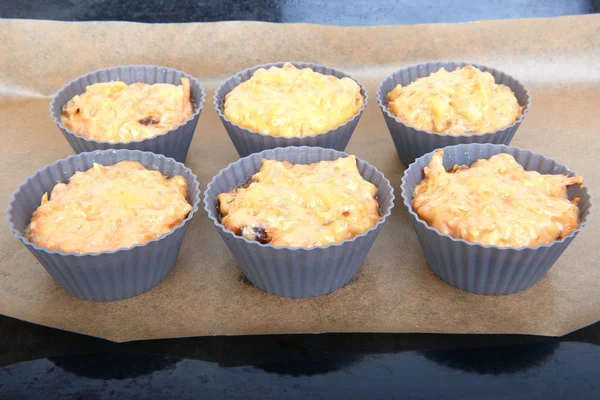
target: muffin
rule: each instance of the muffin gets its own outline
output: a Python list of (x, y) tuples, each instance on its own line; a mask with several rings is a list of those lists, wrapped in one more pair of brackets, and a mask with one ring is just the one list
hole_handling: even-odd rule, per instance
[(38, 171), (24, 182), (11, 197), (7, 214), (10, 228), (61, 287), (71, 294), (84, 299), (100, 301), (117, 300), (137, 295), (151, 289), (164, 279), (174, 264), (189, 224), (198, 207), (200, 193), (198, 181), (190, 169), (170, 158), (146, 152), (123, 150), (106, 150), (70, 156)]
[(288, 62), (281, 67), (273, 66), (256, 70), (248, 80), (241, 83), (226, 95), (223, 107), (223, 114), (231, 121), (245, 128), (274, 136), (297, 137), (316, 135), (330, 130), (354, 117), (362, 107), (364, 102), (360, 86), (354, 81), (347, 77), (340, 78), (315, 72), (310, 68), (299, 69)]
[(27, 239), (38, 246), (46, 249), (68, 253), (95, 253), (132, 247), (156, 238), (170, 231), (187, 217), (193, 207), (186, 201), (187, 184), (185, 179), (179, 175), (168, 178), (158, 171), (146, 169), (141, 163), (133, 161), (121, 161), (113, 165), (105, 166), (95, 163), (89, 170), (76, 172), (67, 183), (59, 183), (53, 188), (50, 197), (47, 191), (42, 197), (40, 207), (34, 212), (26, 232)]
[(371, 229), (380, 221), (379, 204), (376, 199), (377, 187), (371, 183), (363, 179), (358, 170), (354, 155), (332, 161), (323, 161), (312, 164), (293, 164), (289, 162), (263, 159), (261, 169), (243, 186), (217, 196), (223, 227), (250, 240), (256, 240), (263, 244), (270, 243), (274, 246), (305, 247), (324, 246), (350, 239)]
[(494, 69), (480, 65), (457, 62), (432, 62), (406, 67), (396, 72), (381, 83), (378, 94), (378, 101), (399, 156), (407, 166), (420, 156), (438, 148), (465, 143), (484, 143), (509, 144), (528, 111), (531, 103), (531, 98), (526, 88), (512, 77)]
[(268, 150), (245, 157), (231, 164), (216, 175), (207, 187), (204, 198), (205, 209), (246, 277), (258, 287), (270, 293), (293, 298), (325, 295), (347, 284), (357, 272), (393, 207), (394, 194), (390, 183), (379, 171), (362, 160), (331, 149), (293, 146)]
[(124, 82), (103, 82), (87, 86), (84, 93), (75, 96), (62, 107), (61, 122), (68, 129), (81, 136), (99, 141), (118, 142), (126, 142), (150, 138), (174, 128), (190, 118), (193, 113), (193, 106), (190, 99), (190, 82), (188, 78), (182, 77), (180, 85), (162, 84), (149, 85), (144, 83), (136, 83), (128, 85)]
[(429, 225), (444, 234), (471, 242), (502, 247), (530, 247), (549, 244), (571, 234), (579, 225), (578, 198), (568, 200), (567, 191), (568, 186), (584, 183), (580, 175), (569, 177), (562, 174), (541, 174), (536, 171), (525, 171), (510, 154), (503, 153), (497, 154), (487, 159), (479, 159), (469, 166), (465, 165), (454, 165), (449, 172), (443, 166), (444, 150), (436, 150), (428, 165), (424, 169), (425, 179), (414, 189), (412, 206), (417, 215)]
[(76, 153), (105, 149), (125, 149), (147, 151), (165, 155), (181, 162), (186, 158), (201, 110), (204, 104), (204, 91), (197, 80), (189, 75), (177, 70), (163, 67), (142, 65), (107, 68), (86, 74), (66, 84), (54, 95), (50, 104), (50, 115)]
[(543, 277), (589, 219), (592, 206), (590, 196), (579, 177), (563, 165), (541, 155), (517, 148), (491, 144), (469, 144), (448, 147), (422, 156), (406, 169), (401, 185), (403, 198), (428, 264), (439, 277), (454, 286), (470, 292), (491, 295), (516, 293), (532, 286)]
[(387, 107), (392, 114), (407, 124), (421, 130), (445, 134), (486, 133), (505, 128), (515, 122), (520, 116), (523, 110), (510, 88), (504, 85), (494, 83), (494, 77), (488, 72), (483, 72), (472, 66), (468, 65), (450, 72), (442, 68), (426, 77), (418, 79), (406, 86), (399, 84), (386, 95)]
[(341, 72), (327, 67), (308, 63), (285, 63), (281, 62), (256, 67), (243, 71), (226, 80), (215, 92), (214, 105), (238, 153), (243, 156), (269, 148), (306, 145), (327, 147), (341, 150), (345, 148), (368, 100), (366, 92), (358, 82)]

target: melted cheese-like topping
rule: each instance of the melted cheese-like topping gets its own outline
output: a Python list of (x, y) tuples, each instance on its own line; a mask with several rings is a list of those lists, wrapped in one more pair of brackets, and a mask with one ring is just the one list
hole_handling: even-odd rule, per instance
[(395, 116), (409, 125), (422, 130), (446, 134), (485, 133), (505, 128), (513, 123), (519, 118), (523, 111), (511, 89), (503, 84), (495, 84), (493, 76), (488, 72), (483, 72), (471, 66), (466, 66), (449, 73), (443, 68), (427, 77), (417, 79), (405, 87), (399, 85), (387, 94), (388, 108)]
[(334, 76), (320, 74), (309, 68), (299, 69), (287, 62), (282, 68), (272, 67), (268, 69), (258, 69), (249, 80), (243, 82), (226, 95), (224, 106), (224, 115), (236, 124), (255, 131), (276, 136), (295, 137), (315, 135), (335, 128), (355, 116), (363, 106), (364, 99), (360, 92), (360, 86), (353, 80), (346, 77), (339, 79)]
[(190, 99), (190, 83), (188, 78), (181, 78), (181, 85), (177, 86), (170, 84), (158, 84), (150, 85), (143, 83), (135, 83), (129, 86), (123, 82), (110, 82), (93, 84), (87, 87), (85, 93), (75, 96), (63, 106), (61, 121), (64, 126), (78, 135), (99, 141), (118, 142), (126, 142), (148, 138), (158, 135), (183, 123), (193, 114), (193, 106)]
[(132, 161), (122, 161), (109, 167), (96, 164), (86, 172), (76, 172), (70, 179), (68, 184), (59, 183), (53, 189), (49, 200), (47, 192), (43, 197), (41, 206), (34, 212), (27, 233), (28, 240), (44, 248), (66, 252), (84, 253), (109, 251), (144, 243), (158, 237), (174, 228), (186, 218), (192, 207), (186, 200), (187, 181), (180, 175), (168, 179), (158, 171), (147, 170), (140, 163)]
[(415, 189), (412, 204), (415, 211), (427, 224), (445, 234), (472, 242), (503, 247), (521, 247), (548, 244), (573, 232), (579, 225), (578, 198), (572, 202), (567, 199), (567, 185), (582, 184), (583, 178), (578, 176), (570, 177), (563, 175), (544, 175), (534, 171), (525, 171), (511, 155), (502, 153), (489, 158), (476, 161), (469, 167), (455, 165), (449, 173), (443, 166), (443, 150), (439, 150), (434, 155), (430, 163), (424, 170), (425, 178)]
[(379, 212), (379, 204), (375, 198), (377, 189), (373, 184), (363, 179), (358, 170), (354, 156), (304, 165), (280, 161), (263, 159), (262, 167), (245, 186), (229, 192), (218, 195), (223, 225), (230, 230), (249, 239), (278, 246), (302, 247), (323, 246), (333, 243), (337, 243), (363, 233), (375, 226), (381, 219)]

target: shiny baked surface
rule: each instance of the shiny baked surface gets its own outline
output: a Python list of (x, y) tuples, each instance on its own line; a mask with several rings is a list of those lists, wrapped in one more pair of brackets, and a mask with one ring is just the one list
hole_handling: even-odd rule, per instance
[(332, 161), (323, 161), (312, 164), (292, 164), (288, 162), (264, 159), (260, 171), (254, 175), (247, 184), (228, 193), (222, 193), (217, 196), (222, 217), (222, 224), (229, 230), (248, 239), (279, 246), (300, 247), (324, 246), (342, 241), (363, 233), (376, 225), (381, 219), (379, 212), (380, 206), (376, 199), (377, 189), (373, 184), (363, 179), (358, 170), (354, 155)]
[(144, 243), (158, 237), (174, 228), (186, 218), (192, 207), (186, 200), (187, 181), (180, 175), (168, 179), (158, 171), (148, 170), (138, 162), (130, 161), (122, 161), (109, 167), (96, 164), (89, 170), (75, 173), (67, 183), (57, 183), (48, 199), (48, 192), (43, 197), (40, 207), (35, 211), (27, 230), (27, 239), (41, 247), (57, 251), (81, 253), (109, 251)]
[(443, 168), (443, 150), (439, 150), (434, 153), (432, 160), (424, 170), (425, 178), (415, 189), (412, 204), (414, 211), (430, 226), (445, 234), (472, 242), (503, 247), (519, 247), (549, 244), (573, 232), (579, 226), (578, 199), (569, 202), (567, 195), (567, 186), (584, 183), (581, 176), (569, 177), (562, 175), (544, 175), (534, 171), (525, 171), (511, 155), (502, 153), (475, 162), (469, 167), (455, 165), (449, 172)]
[(78, 135), (99, 141), (120, 142), (128, 142), (152, 137), (174, 128), (187, 120), (193, 113), (193, 106), (190, 99), (190, 83), (188, 78), (181, 78), (181, 85), (136, 83), (128, 85), (123, 82), (111, 82), (99, 83), (88, 86), (83, 94), (74, 97), (62, 107), (61, 124)]
[(389, 111), (405, 123), (418, 129), (445, 134), (461, 134), (486, 133), (505, 128), (515, 122), (521, 115), (523, 111), (511, 89), (507, 86), (495, 83), (494, 78), (489, 72), (483, 72), (471, 65), (448, 72), (443, 68), (427, 77), (417, 79), (405, 87), (398, 85), (386, 95)]
[(292, 137), (309, 136), (325, 132), (342, 124), (356, 115), (363, 106), (364, 99), (360, 91), (360, 86), (353, 80), (347, 77), (340, 79), (334, 76), (317, 73), (309, 68), (299, 69), (287, 62), (283, 67), (272, 67), (268, 69), (258, 69), (249, 80), (241, 83), (226, 95), (224, 103), (224, 115), (233, 122), (243, 127), (266, 134), (277, 136)]

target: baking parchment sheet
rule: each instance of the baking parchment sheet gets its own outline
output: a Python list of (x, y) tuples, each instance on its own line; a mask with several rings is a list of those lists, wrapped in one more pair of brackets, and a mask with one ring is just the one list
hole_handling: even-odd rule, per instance
[[(175, 67), (198, 78), (207, 90), (207, 98), (186, 163), (194, 170), (203, 189), (217, 171), (239, 158), (209, 100), (222, 79), (250, 66), (277, 61), (308, 61), (336, 67), (352, 75), (365, 86), (371, 99), (346, 150), (373, 164), (389, 178), (397, 192), (405, 166), (399, 161), (375, 98), (380, 81), (402, 66), (432, 60), (462, 60), (491, 66), (515, 76), (533, 93), (533, 106), (511, 144), (555, 158), (583, 176), (593, 196), (600, 193), (600, 113), (600, 15), (544, 19), (524, 19), (453, 24), (353, 27), (237, 22), (179, 24), (145, 24), (118, 22), (60, 22), (17, 20), (0, 20), (0, 186), (0, 204), (7, 205), (12, 192), (34, 171), (73, 152), (48, 115), (50, 96), (68, 81), (90, 71), (115, 65), (150, 64)], [(500, 297), (489, 297), (462, 292), (441, 281), (428, 269), (404, 207), (399, 201), (355, 279), (349, 285), (327, 296), (310, 299), (288, 299), (267, 294), (248, 283), (204, 212), (195, 215), (173, 270), (157, 288), (134, 298), (116, 302), (100, 303), (76, 299), (60, 289), (24, 246), (10, 233), (4, 217), (0, 221), (0, 314), (54, 327), (119, 341), (209, 335), (352, 332), (514, 333), (558, 336), (600, 320), (600, 226), (595, 215), (543, 280), (523, 293)]]

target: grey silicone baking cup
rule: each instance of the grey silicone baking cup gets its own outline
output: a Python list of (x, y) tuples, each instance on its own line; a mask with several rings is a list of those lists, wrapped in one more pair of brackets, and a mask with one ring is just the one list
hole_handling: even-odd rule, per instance
[[(185, 234), (192, 218), (198, 209), (200, 198), (199, 183), (191, 170), (173, 159), (147, 152), (122, 150), (106, 150), (82, 153), (58, 161), (38, 171), (26, 180), (11, 197), (7, 213), (9, 227), (16, 237), (22, 241), (59, 285), (69, 293), (83, 299), (99, 301), (118, 300), (138, 295), (156, 286), (170, 271), (178, 255)], [(128, 248), (98, 253), (67, 253), (41, 248), (27, 240), (24, 233), (45, 192), (50, 192), (58, 182), (67, 182), (75, 172), (89, 170), (94, 162), (105, 165), (111, 165), (123, 160), (138, 161), (147, 168), (157, 170), (167, 176), (182, 175), (187, 181), (187, 200), (193, 207), (186, 219), (171, 231), (145, 243)]]
[(310, 136), (298, 137), (280, 137), (262, 133), (245, 128), (229, 120), (223, 113), (223, 106), (226, 95), (241, 83), (250, 79), (255, 71), (261, 68), (282, 67), (286, 62), (278, 62), (249, 68), (236, 74), (224, 81), (214, 94), (213, 101), (214, 106), (233, 144), (241, 157), (268, 149), (291, 146), (305, 146), (329, 148), (341, 151), (345, 149), (368, 102), (368, 96), (366, 90), (357, 80), (338, 70), (317, 64), (304, 62), (289, 62), (297, 68), (310, 68), (319, 73), (326, 75), (332, 75), (338, 78), (348, 77), (354, 80), (360, 87), (364, 100), (362, 108), (350, 119), (337, 127), (323, 133)]
[[(417, 159), (405, 172), (401, 186), (404, 203), (407, 208), (425, 257), (431, 269), (443, 280), (455, 287), (470, 292), (488, 295), (503, 295), (520, 292), (532, 286), (544, 276), (590, 218), (592, 207), (591, 197), (585, 186), (573, 185), (568, 188), (568, 199), (580, 198), (579, 209), (580, 225), (573, 233), (548, 245), (540, 245), (535, 247), (507, 248), (477, 244), (454, 238), (428, 226), (413, 210), (412, 203), (414, 190), (424, 177), (423, 169), (431, 160), (433, 151)], [(456, 164), (470, 164), (479, 159), (486, 159), (496, 154), (505, 153), (512, 155), (526, 170), (534, 170), (544, 174), (563, 174), (574, 177), (574, 172), (554, 160), (529, 151), (503, 145), (485, 144), (466, 144), (444, 148), (444, 167), (449, 168)]]
[[(188, 152), (200, 114), (204, 105), (204, 90), (197, 79), (183, 72), (170, 68), (146, 65), (134, 65), (130, 66), (118, 66), (91, 72), (71, 81), (64, 86), (53, 96), (49, 107), (51, 116), (73, 149), (77, 153), (109, 149), (123, 149), (147, 151), (173, 158), (177, 161), (184, 162)], [(62, 106), (75, 96), (84, 93), (87, 86), (100, 82), (121, 81), (131, 84), (140, 82), (150, 84), (165, 83), (180, 85), (182, 76), (190, 79), (190, 93), (195, 112), (185, 122), (170, 130), (150, 138), (127, 142), (115, 142), (99, 141), (78, 135), (63, 126), (61, 122), (61, 114)]]
[[(492, 68), (472, 63), (447, 61), (434, 61), (410, 66), (400, 69), (381, 82), (377, 96), (380, 107), (399, 156), (403, 163), (407, 166), (417, 158), (438, 148), (459, 144), (478, 143), (509, 144), (529, 110), (531, 103), (531, 97), (525, 86), (509, 75)], [(508, 86), (514, 93), (520, 105), (524, 108), (520, 118), (506, 128), (483, 134), (468, 134), (456, 135), (435, 133), (415, 128), (406, 124), (391, 113), (387, 107), (386, 95), (399, 84), (405, 86), (419, 78), (428, 76), (443, 67), (449, 71), (467, 65), (471, 65), (482, 71), (488, 71), (494, 78), (496, 83)]]
[(276, 295), (295, 298), (313, 297), (327, 294), (346, 285), (357, 272), (375, 240), (394, 205), (394, 191), (389, 182), (382, 173), (366, 162), (357, 158), (357, 166), (364, 179), (374, 184), (378, 190), (378, 198), (382, 220), (365, 233), (337, 244), (309, 248), (303, 247), (296, 248), (259, 243), (236, 235), (221, 224), (216, 196), (246, 183), (254, 174), (260, 170), (263, 158), (289, 161), (298, 164), (314, 163), (325, 160), (333, 160), (349, 155), (330, 149), (303, 146), (272, 149), (250, 155), (231, 164), (217, 174), (207, 186), (204, 197), (205, 209), (242, 270), (248, 279), (261, 289)]

